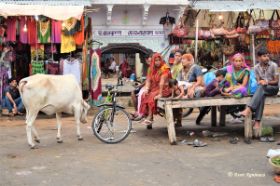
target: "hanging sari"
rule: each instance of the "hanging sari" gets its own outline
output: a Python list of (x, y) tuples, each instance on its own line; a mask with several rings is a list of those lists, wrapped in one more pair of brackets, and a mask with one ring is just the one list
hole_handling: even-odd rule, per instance
[[(150, 68), (147, 75), (147, 78), (150, 82), (150, 88), (149, 86), (150, 92), (147, 94), (142, 96), (142, 99), (140, 108), (140, 112), (144, 114), (148, 114), (148, 110), (151, 109), (152, 113), (155, 114), (156, 112), (156, 102), (154, 99), (156, 96), (160, 94), (160, 82), (162, 77), (166, 76), (167, 80), (165, 81), (163, 89), (161, 93), (163, 97), (167, 97), (171, 95), (171, 91), (168, 85), (169, 80), (171, 77), (170, 69), (168, 65), (166, 65), (162, 58), (160, 54), (157, 53), (153, 55), (151, 65), (150, 63)], [(161, 62), (161, 64), (159, 68), (155, 68), (155, 60), (156, 58), (160, 58)]]
[(225, 78), (226, 82), (226, 87), (233, 87), (233, 90), (229, 93), (232, 95), (236, 97), (243, 97), (248, 95), (248, 82), (246, 86), (244, 86), (242, 85), (244, 78), (249, 76), (250, 72), (248, 67), (247, 66), (243, 66), (239, 71), (235, 71), (233, 65), (230, 65), (226, 67), (227, 73)]

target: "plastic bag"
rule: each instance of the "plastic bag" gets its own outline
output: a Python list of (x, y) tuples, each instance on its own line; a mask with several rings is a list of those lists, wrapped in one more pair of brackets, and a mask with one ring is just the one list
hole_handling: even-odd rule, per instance
[(249, 82), (249, 86), (248, 91), (249, 91), (248, 93), (249, 95), (253, 95), (256, 91), (258, 87), (258, 85), (255, 75), (254, 70), (250, 70)]

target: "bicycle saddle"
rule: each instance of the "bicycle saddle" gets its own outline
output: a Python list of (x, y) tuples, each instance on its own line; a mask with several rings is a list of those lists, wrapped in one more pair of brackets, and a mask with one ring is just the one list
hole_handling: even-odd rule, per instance
[(109, 84), (106, 84), (105, 87), (107, 89), (110, 91), (114, 89), (114, 86)]

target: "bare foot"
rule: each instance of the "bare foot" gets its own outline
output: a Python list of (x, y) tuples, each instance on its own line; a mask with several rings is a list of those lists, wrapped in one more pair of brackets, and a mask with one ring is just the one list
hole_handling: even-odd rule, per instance
[(240, 113), (241, 115), (246, 117), (249, 116), (250, 112), (251, 114), (251, 110), (248, 106), (245, 110)]
[(255, 129), (259, 129), (260, 127), (260, 121), (255, 121), (253, 128)]

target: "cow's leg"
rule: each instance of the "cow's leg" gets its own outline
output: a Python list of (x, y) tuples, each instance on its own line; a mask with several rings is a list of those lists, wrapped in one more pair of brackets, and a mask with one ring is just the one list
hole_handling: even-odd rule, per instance
[(35, 148), (35, 144), (33, 143), (32, 136), (32, 132), (33, 124), (37, 116), (38, 112), (39, 111), (34, 112), (36, 111), (28, 111), (28, 115), (26, 121), (26, 127), (27, 139), (29, 146), (30, 144), (31, 149), (34, 149)]
[(74, 115), (76, 123), (77, 131), (77, 136), (79, 141), (83, 140), (83, 137), (81, 136), (80, 127), (80, 121), (81, 113), (81, 109), (79, 109), (75, 108), (74, 111)]
[(34, 138), (35, 142), (40, 143), (40, 139), (37, 131), (33, 123), (32, 129), (33, 135), (34, 133)]
[(57, 133), (57, 143), (63, 143), (63, 141), (61, 135), (61, 113), (56, 113), (57, 125), (58, 132)]

